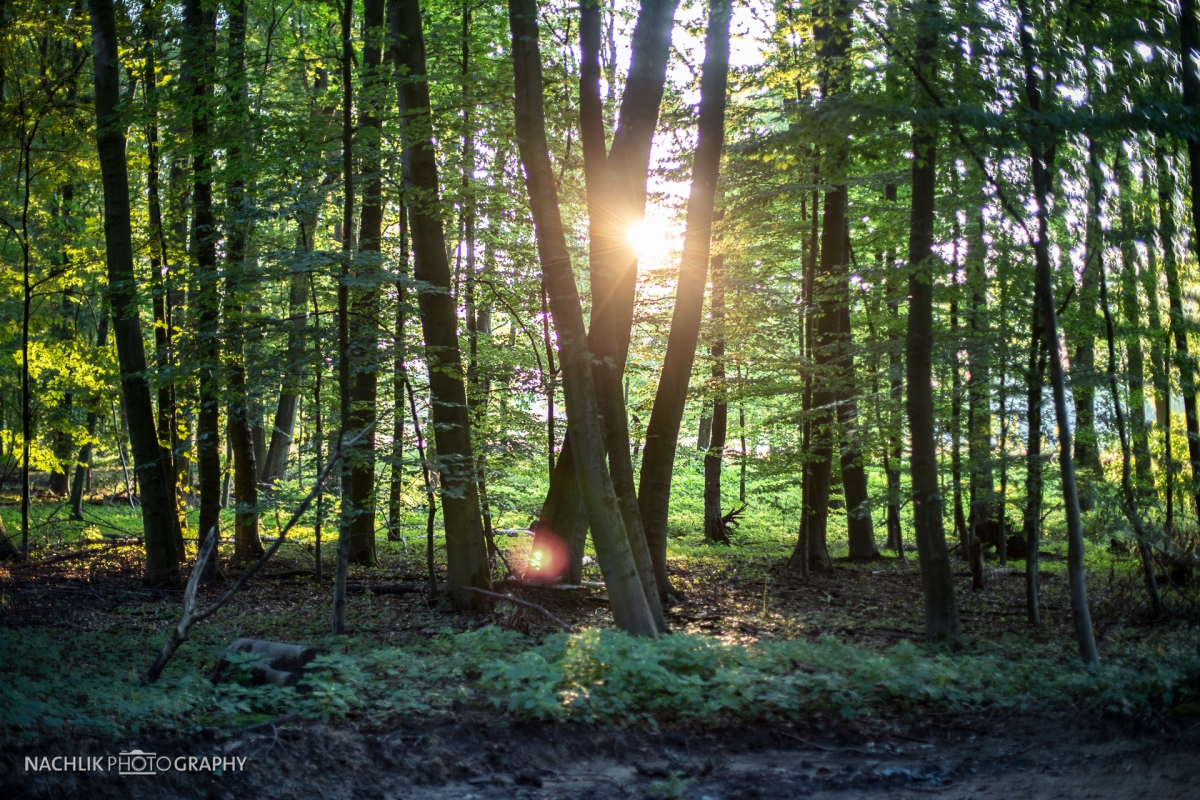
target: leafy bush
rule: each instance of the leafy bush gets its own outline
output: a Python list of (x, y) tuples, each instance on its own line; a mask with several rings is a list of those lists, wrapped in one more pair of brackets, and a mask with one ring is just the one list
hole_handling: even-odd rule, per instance
[(609, 631), (591, 630), (579, 634), (551, 636), (545, 643), (510, 660), (496, 659), (485, 668), (481, 683), (491, 702), (511, 713), (536, 720), (582, 719), (609, 725), (687, 721), (700, 724), (790, 716), (803, 709), (836, 711), (844, 718), (923, 706), (968, 710), (991, 707), (1085, 707), (1120, 712), (1152, 702), (1174, 703), (1176, 689), (1200, 676), (1200, 656), (1195, 635), (1176, 635), (1174, 645), (1157, 646), (1152, 656), (1134, 651), (1112, 656), (1095, 672), (1084, 671), (1067, 648), (1033, 658), (1018, 654), (1014, 645), (981, 647), (966, 655), (927, 651), (905, 642), (882, 653), (852, 647), (828, 637), (815, 641), (766, 642), (751, 646), (729, 645), (698, 635), (674, 635), (655, 641)]

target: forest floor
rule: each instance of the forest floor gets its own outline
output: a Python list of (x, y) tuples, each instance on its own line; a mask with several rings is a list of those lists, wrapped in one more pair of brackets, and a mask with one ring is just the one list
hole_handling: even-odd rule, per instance
[[(104, 526), (47, 536), (34, 561), (0, 567), (0, 797), (525, 798), (681, 798), (855, 797), (887, 791), (898, 797), (1200, 797), (1200, 673), (1174, 672), (1176, 682), (1125, 702), (1074, 706), (1069, 685), (1055, 702), (977, 706), (887, 700), (888, 694), (859, 698), (847, 717), (828, 704), (756, 718), (696, 720), (674, 710), (660, 721), (648, 714), (608, 725), (536, 722), (489, 700), (479, 681), (485, 656), (522, 654), (553, 638), (555, 627), (542, 611), (501, 601), (491, 612), (444, 614), (429, 607), (422, 593), (405, 588), (426, 581), (422, 541), (379, 542), (379, 565), (350, 568), (350, 582), (375, 589), (350, 596), (351, 637), (328, 637), (333, 547), (325, 540), (324, 582), (313, 582), (314, 542), (305, 530), (232, 603), (196, 629), (154, 691), (140, 687), (140, 677), (179, 611), (181, 590), (150, 591), (141, 586), (138, 546), (120, 537), (137, 531), (133, 520), (107, 516)], [(835, 639), (859, 652), (887, 657), (899, 647), (923, 647), (920, 581), (913, 556), (856, 563), (835, 556), (834, 569), (802, 580), (785, 568), (790, 542), (745, 537), (732, 550), (673, 539), (670, 577), (686, 599), (667, 610), (673, 631), (704, 636), (729, 647)], [(973, 593), (965, 564), (956, 565), (957, 598), (969, 655), (963, 669), (979, 669), (993, 651), (1042, 659), (1021, 668), (1078, 675), (1073, 659), (1064, 548), (1050, 540), (1042, 549), (1042, 628), (1031, 631), (1025, 620), (1024, 562), (988, 563), (988, 589)], [(1094, 625), (1104, 662), (1133, 673), (1180, 658), (1173, 645), (1198, 655), (1197, 589), (1165, 589), (1169, 612), (1155, 619), (1144, 601), (1135, 560), (1100, 545), (1090, 547), (1089, 585)], [(238, 636), (321, 645), (380, 677), (334, 686), (324, 707), (308, 696), (299, 717), (273, 727), (246, 728), (281, 717), (291, 701), (234, 686), (215, 690), (205, 680), (226, 645)], [(163, 755), (246, 757), (245, 768), (214, 775), (167, 772), (152, 777), (29, 771), (25, 757), (112, 756), (134, 748)], [(496, 588), (538, 605), (580, 630), (612, 629), (604, 591), (533, 588), (509, 581)], [(498, 539), (515, 573), (520, 571), (530, 539), (521, 535)], [(215, 598), (241, 570), (227, 564), (225, 583), (201, 589), (201, 602)], [(508, 631), (495, 649), (471, 632)], [(930, 653), (927, 663), (956, 663), (957, 655)], [(403, 691), (381, 696), (376, 684), (403, 685)], [(584, 578), (600, 580), (592, 563)]]
[[(370, 732), (353, 726), (285, 725), (243, 734), (207, 734), (185, 738), (142, 737), (113, 744), (89, 739), (8, 746), (0, 757), (0, 794), (7, 798), (270, 798), (274, 800), (441, 800), (445, 799), (598, 800), (603, 797), (660, 800), (749, 800), (792, 797), (853, 798), (882, 795), (909, 800), (921, 798), (1153, 798), (1164, 800), (1200, 797), (1200, 725), (1164, 732), (1116, 719), (1076, 714), (1030, 713), (970, 720), (946, 719), (910, 728), (908, 733), (816, 730), (800, 722), (698, 732), (674, 729), (651, 733), (605, 731), (577, 725), (515, 724), (489, 716), (465, 717), (455, 722), (425, 720), (391, 730)], [(24, 770), (24, 758), (62, 755), (106, 757), (134, 749), (172, 758), (189, 755), (243, 757), (241, 767), (218, 774), (167, 771), (152, 775), (121, 776), (112, 768), (87, 774)]]

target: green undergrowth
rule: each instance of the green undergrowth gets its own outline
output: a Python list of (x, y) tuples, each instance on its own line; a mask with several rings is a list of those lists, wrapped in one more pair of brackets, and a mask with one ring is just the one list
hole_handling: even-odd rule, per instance
[(207, 678), (222, 648), (216, 641), (187, 643), (158, 685), (143, 686), (139, 677), (151, 654), (120, 635), (89, 633), (64, 639), (58, 630), (0, 630), (0, 727), (4, 739), (82, 735), (119, 736), (153, 732), (181, 735), (212, 727), (233, 728), (297, 712), (305, 719), (383, 726), (416, 717), (489, 709), (510, 719), (572, 721), (608, 726), (715, 725), (818, 714), (846, 718), (999, 708), (1020, 710), (1061, 708), (1125, 713), (1193, 706), (1200, 698), (1200, 633), (1174, 629), (1137, 642), (1112, 642), (1099, 670), (1083, 671), (1070, 649), (1022, 641), (975, 645), (956, 653), (904, 643), (880, 652), (854, 647), (831, 638), (731, 645), (709, 637), (677, 634), (655, 642), (601, 629), (548, 636), (538, 644), (521, 635), (489, 627), (464, 633), (442, 635), (400, 647), (381, 647), (341, 640), (316, 641), (327, 650), (297, 689), (249, 685), (247, 658), (233, 665), (234, 681), (215, 685)]

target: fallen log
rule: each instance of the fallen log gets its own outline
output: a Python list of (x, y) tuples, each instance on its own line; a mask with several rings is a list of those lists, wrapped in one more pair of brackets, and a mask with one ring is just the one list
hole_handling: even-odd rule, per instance
[(304, 675), (305, 667), (322, 652), (319, 648), (307, 646), (243, 638), (239, 638), (228, 647), (217, 664), (212, 677), (213, 683), (219, 683), (229, 674), (230, 656), (245, 653), (262, 656), (270, 660), (252, 667), (248, 670), (254, 684), (272, 684), (283, 688), (296, 685)]

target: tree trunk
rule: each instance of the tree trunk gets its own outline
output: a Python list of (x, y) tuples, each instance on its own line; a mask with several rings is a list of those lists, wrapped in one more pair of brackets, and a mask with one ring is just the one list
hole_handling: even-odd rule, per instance
[[(91, 465), (93, 446), (98, 420), (97, 406), (101, 400), (98, 396), (91, 399), (86, 419), (86, 426), (88, 438), (80, 451), (71, 488), (71, 521), (84, 521), (82, 506), (84, 491)], [(100, 354), (104, 353), (108, 347), (109, 314), (103, 313), (97, 327), (96, 351)]]
[[(1081, 658), (1088, 665), (1098, 664), (1099, 658), (1091, 623), (1087, 597), (1082, 524), (1071, 446), (1071, 429), (1066, 397), (1066, 381), (1053, 292), (1054, 275), (1049, 253), (1048, 222), (1049, 213), (1048, 202), (1051, 189), (1049, 172), (1043, 159), (1041, 142), (1034, 137), (1030, 143), (1035, 199), (1037, 206), (1037, 236), (1034, 242), (1036, 265), (1036, 283), (1041, 295), (1044, 328), (1050, 351), (1049, 363), (1060, 449), (1060, 470), (1069, 544), (1068, 565), (1072, 611)], [(1028, 0), (1018, 0), (1021, 17), (1019, 35), (1025, 71), (1025, 94), (1030, 108), (1036, 116), (1042, 113), (1040, 90), (1033, 51), (1032, 22), (1028, 8)]]
[[(363, 76), (356, 141), (363, 185), (358, 252), (353, 262), (354, 283), (350, 293), (351, 431), (358, 433), (376, 420), (379, 359), (378, 321), (380, 310), (381, 243), (383, 219), (381, 153), (385, 82), (382, 77), (384, 0), (365, 0), (363, 7)], [(373, 429), (363, 437), (349, 455), (353, 472), (352, 485), (353, 516), (350, 525), (349, 558), (353, 564), (368, 565), (376, 563), (375, 532), (375, 433)]]
[[(650, 558), (652, 549), (646, 540), (635, 491), (621, 384), (631, 332), (638, 260), (627, 239), (628, 226), (644, 216), (650, 150), (664, 90), (672, 22), (677, 0), (642, 0), (632, 39), (632, 56), (611, 151), (605, 159), (603, 147), (603, 116), (599, 100), (598, 69), (581, 76), (581, 134), (588, 199), (592, 311), (588, 345), (594, 357), (607, 365), (593, 374), (599, 411), (603, 415), (606, 446), (614, 469), (611, 475), (635, 548), (635, 556)], [(583, 508), (568, 497), (547, 497), (543, 510), (552, 509), (569, 516), (539, 524), (539, 531), (578, 530), (582, 523), (573, 516)], [(653, 577), (657, 594), (664, 592), (652, 571), (641, 576), (647, 586)], [(550, 491), (569, 492), (565, 481), (552, 481)], [(588, 56), (580, 64), (598, 63)], [(535, 549), (543, 543), (535, 536)]]
[(396, 282), (395, 335), (393, 347), (393, 440), (391, 457), (388, 506), (388, 540), (399, 541), (402, 526), (403, 462), (403, 444), (405, 425), (404, 397), (406, 368), (406, 286), (409, 264), (407, 210), (402, 202), (399, 209), (399, 224), (400, 252), (398, 270), (399, 277)]
[[(811, 448), (812, 506), (808, 537), (822, 552), (826, 549), (833, 453), (840, 421), (849, 420), (852, 391), (853, 367), (849, 327), (849, 266), (846, 217), (848, 194), (846, 183), (840, 183), (825, 191), (820, 257), (816, 273), (814, 318), (815, 336), (812, 360), (819, 379), (814, 382), (811, 428), (813, 440)], [(828, 7), (815, 25), (814, 37), (819, 43), (818, 58), (822, 64), (821, 85), (823, 100), (831, 100), (848, 90), (849, 73), (843, 62), (849, 50), (851, 17), (857, 4), (854, 0), (839, 0)], [(861, 519), (861, 510), (848, 508), (847, 519), (853, 541), (851, 548), (857, 557), (876, 555), (868, 521), (865, 538), (855, 519)], [(842, 170), (848, 154), (847, 148), (842, 144), (828, 154), (835, 176)], [(859, 476), (852, 468), (848, 476), (857, 501)]]
[(725, 286), (724, 255), (719, 253), (711, 258), (712, 284), (710, 304), (714, 336), (711, 352), (712, 362), (713, 412), (710, 439), (704, 459), (704, 535), (706, 541), (730, 544), (729, 533), (723, 520), (721, 483), (723, 460), (727, 431), (727, 390), (725, 384)]
[(1163, 477), (1165, 500), (1164, 528), (1169, 539), (1174, 524), (1174, 485), (1175, 465), (1173, 459), (1171, 436), (1171, 396), (1169, 363), (1167, 355), (1171, 347), (1169, 326), (1164, 326), (1161, 316), (1159, 292), (1159, 276), (1157, 252), (1153, 239), (1147, 243), (1148, 259), (1147, 268), (1140, 273), (1143, 290), (1147, 297), (1149, 323), (1150, 355), (1156, 417), (1156, 422), (1163, 439), (1163, 453), (1160, 463)]
[(1023, 534), (1026, 540), (1026, 585), (1027, 619), (1032, 627), (1041, 628), (1039, 600), (1039, 556), (1043, 487), (1042, 424), (1043, 392), (1047, 348), (1043, 328), (1040, 291), (1035, 288), (1032, 310), (1030, 342), (1028, 359), (1026, 423), (1027, 427), (1025, 502), (1023, 517)]
[[(916, 124), (913, 131), (912, 201), (909, 243), (909, 312), (906, 350), (907, 408), (912, 446), (910, 461), (914, 528), (924, 598), (926, 635), (928, 639), (958, 638), (960, 632), (951, 567), (942, 524), (942, 501), (938, 479), (937, 449), (935, 439), (932, 359), (933, 349), (933, 264), (938, 257), (932, 251), (936, 204), (936, 148), (938, 133), (936, 124)], [(926, 6), (916, 12), (917, 35), (914, 66), (927, 80), (937, 76), (937, 10)]]
[[(343, 186), (341, 232), (341, 262), (337, 293), (337, 326), (339, 409), (338, 447), (347, 442), (352, 423), (352, 410), (350, 318), (350, 283), (354, 244), (354, 210), (355, 190), (353, 102), (353, 71), (354, 56), (352, 37), (353, 3), (344, 3), (340, 10), (342, 47), (340, 69), (342, 97), (342, 180)], [(343, 456), (340, 468), (341, 491), (332, 606), (331, 633), (335, 635), (347, 634), (346, 592), (353, 507), (353, 458)]]
[[(730, 8), (728, 0), (710, 1), (705, 60), (702, 70), (698, 140), (692, 168), (692, 183), (688, 202), (684, 246), (663, 367), (647, 429), (639, 479), (639, 506), (652, 558), (659, 597), (665, 602), (670, 586), (666, 570), (666, 545), (673, 463), (699, 335), (706, 278), (709, 265), (715, 204), (723, 144), (727, 86)], [(705, 460), (707, 498), (710, 467)], [(718, 482), (716, 500), (719, 514), (720, 499)], [(599, 41), (599, 22), (597, 9), (597, 49)], [(708, 515), (706, 511), (705, 532), (709, 533)], [(712, 256), (714, 268), (721, 255)], [(719, 480), (720, 464), (715, 465)]]
[(1075, 356), (1072, 360), (1072, 386), (1077, 424), (1075, 444), (1075, 461), (1088, 477), (1080, 494), (1080, 511), (1092, 511), (1095, 503), (1093, 486), (1101, 477), (1099, 450), (1095, 427), (1095, 393), (1097, 381), (1097, 371), (1095, 367), (1095, 335), (1098, 329), (1097, 298), (1099, 279), (1097, 272), (1104, 245), (1099, 217), (1102, 209), (1094, 198), (1100, 195), (1103, 180), (1098, 161), (1099, 157), (1096, 142), (1088, 138), (1088, 207), (1085, 234), (1085, 263), (1079, 294), (1074, 336), (1077, 341)]
[(1160, 214), (1159, 232), (1163, 243), (1165, 273), (1169, 300), (1170, 332), (1174, 339), (1174, 363), (1179, 372), (1180, 391), (1183, 397), (1189, 460), (1192, 472), (1191, 492), (1198, 514), (1200, 514), (1200, 427), (1197, 423), (1197, 406), (1195, 376), (1195, 362), (1190, 354), (1187, 338), (1188, 325), (1182, 301), (1182, 290), (1178, 270), (1178, 257), (1176, 249), (1176, 237), (1177, 231), (1173, 205), (1174, 188), (1165, 152), (1161, 147), (1156, 152)]
[(157, 587), (178, 582), (179, 556), (175, 546), (175, 531), (178, 525), (157, 436), (149, 385), (145, 376), (147, 367), (138, 313), (133, 254), (125, 133), (120, 114), (120, 67), (114, 7), (111, 0), (90, 0), (92, 22), (98, 152), (103, 186), (106, 254), (110, 298), (123, 394), (131, 414), (130, 433), (136, 469), (141, 483), (143, 528), (146, 554), (146, 584)]
[(1002, 515), (997, 507), (992, 465), (991, 358), (991, 336), (988, 325), (987, 282), (987, 249), (982, 208), (983, 197), (981, 190), (978, 195), (980, 207), (973, 209), (968, 219), (966, 271), (966, 283), (969, 299), (968, 334), (966, 344), (969, 371), (967, 382), (968, 404), (968, 465), (970, 484), (970, 511), (968, 527), (971, 536), (977, 536), (980, 525), (997, 524), (1000, 534), (996, 543), (1000, 564), (1007, 565), (1006, 541)]
[[(1131, 480), (1130, 445), (1125, 418), (1122, 410), (1117, 373), (1117, 363), (1114, 326), (1109, 304), (1106, 277), (1102, 261), (1098, 264), (1100, 279), (1100, 301), (1106, 328), (1109, 389), (1112, 396), (1122, 455), (1121, 488), (1125, 516), (1134, 529), (1137, 546), (1142, 559), (1144, 579), (1153, 610), (1157, 613), (1161, 611), (1162, 604), (1154, 573), (1154, 566), (1149, 543), (1148, 532), (1142, 522), (1138, 506), (1138, 495)], [(1133, 299), (1136, 305), (1136, 289)]]
[(956, 534), (960, 544), (960, 554), (963, 561), (967, 563), (970, 559), (970, 530), (967, 525), (962, 497), (961, 432), (961, 406), (962, 390), (960, 364), (961, 331), (958, 313), (958, 289), (955, 285), (953, 298), (950, 304), (950, 315), (949, 319), (951, 348), (951, 411), (949, 429), (951, 440), (951, 476), (952, 482), (953, 516)]
[(458, 345), (456, 305), (450, 293), (451, 278), (441, 218), (437, 206), (438, 189), (437, 166), (429, 122), (431, 113), (420, 7), (418, 0), (393, 0), (392, 30), (393, 56), (397, 70), (410, 77), (399, 84), (399, 106), (404, 125), (403, 179), (410, 209), (410, 227), (419, 310), (424, 336), (430, 384), (432, 418), (441, 477), (442, 506), (447, 540), (448, 572), (452, 603), (459, 608), (484, 607), (486, 598), (465, 588), (490, 589), (491, 581), (481, 517), (462, 363)]
[[(1135, 481), (1134, 492), (1139, 499), (1148, 499), (1154, 491), (1148, 428), (1145, 413), (1145, 361), (1141, 335), (1143, 330), (1138, 289), (1136, 235), (1134, 224), (1132, 198), (1133, 191), (1132, 180), (1122, 146), (1118, 145), (1114, 161), (1114, 169), (1120, 189), (1119, 211), (1121, 225), (1120, 229), (1122, 314), (1126, 328), (1124, 335), (1126, 349), (1129, 413), (1129, 428), (1134, 464)], [(1105, 305), (1105, 315), (1111, 312)]]
[(569, 430), (573, 430), (577, 479), (586, 506), (600, 564), (608, 589), (614, 619), (620, 630), (657, 638), (658, 632), (624, 527), (620, 506), (604, 464), (606, 453), (591, 376), (593, 356), (589, 354), (581, 309), (559, 209), (555, 180), (546, 142), (536, 1), (512, 0), (509, 5), (515, 79), (515, 109), (517, 136), (533, 215), (539, 255), (547, 285), (551, 310), (558, 333), (560, 362), (564, 375)]
[[(239, 131), (230, 131), (226, 157), (229, 180), (226, 199), (225, 272), (226, 279), (225, 310), (225, 336), (229, 402), (227, 417), (227, 437), (233, 454), (235, 519), (234, 558), (241, 562), (262, 556), (263, 546), (259, 538), (257, 509), (258, 497), (257, 460), (250, 416), (250, 398), (246, 380), (245, 349), (246, 332), (245, 301), (249, 286), (247, 267), (252, 226), (250, 200), (246, 187), (253, 159), (249, 138)], [(228, 82), (225, 96), (236, 118), (250, 124), (244, 83), (246, 66), (246, 0), (241, 0), (229, 10)]]

